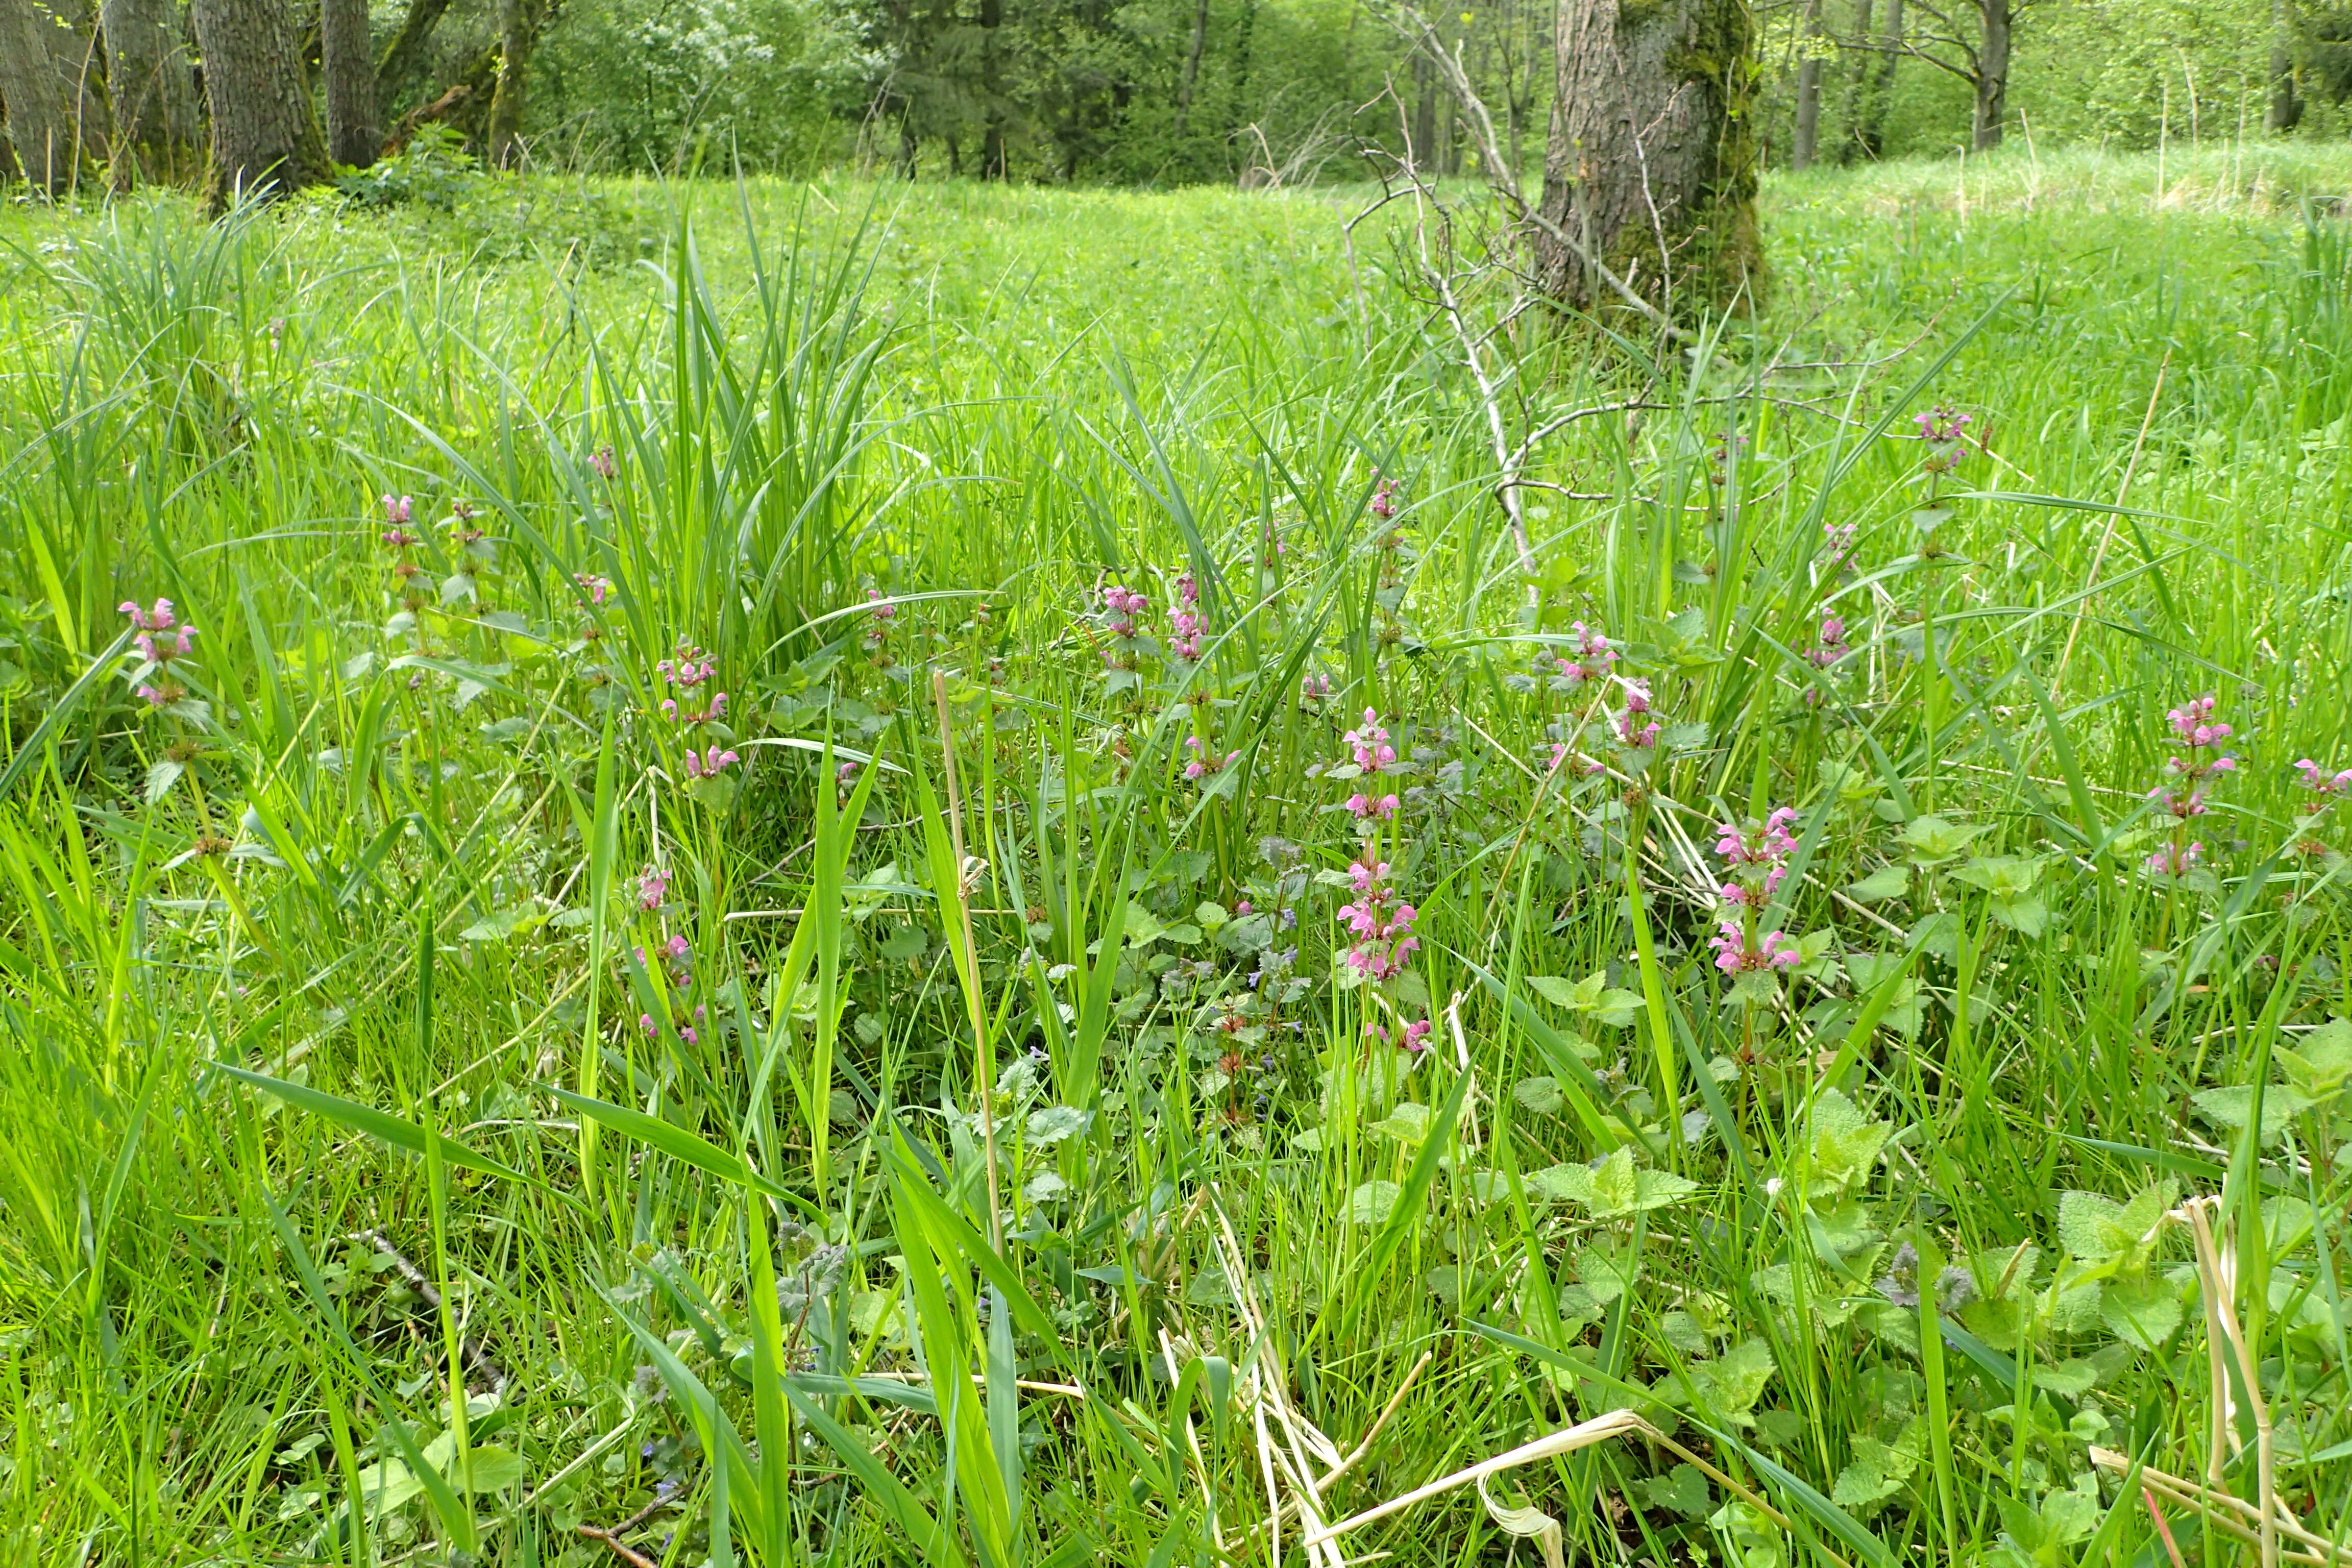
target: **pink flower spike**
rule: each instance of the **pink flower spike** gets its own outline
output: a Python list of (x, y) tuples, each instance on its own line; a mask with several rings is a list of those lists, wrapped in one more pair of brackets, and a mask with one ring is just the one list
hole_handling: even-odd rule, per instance
[(688, 940), (683, 933), (673, 935), (665, 945), (665, 951), (672, 960), (684, 960), (690, 953), (690, 944)]
[(1423, 1018), (1408, 1025), (1403, 1037), (1402, 1047), (1406, 1051), (1417, 1053), (1426, 1048), (1425, 1039), (1432, 1030), (1431, 1022)]
[(656, 910), (665, 901), (669, 884), (669, 877), (656, 866), (648, 865), (640, 872), (638, 895), (640, 907), (647, 910)]
[(407, 524), (412, 519), (412, 498), (406, 495), (396, 497), (385, 493), (381, 499), (387, 521), (395, 526)]

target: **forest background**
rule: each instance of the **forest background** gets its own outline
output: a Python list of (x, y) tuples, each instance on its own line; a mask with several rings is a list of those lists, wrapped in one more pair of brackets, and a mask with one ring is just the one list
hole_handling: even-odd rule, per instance
[[(1364, 150), (1405, 151), (1442, 175), (1473, 172), (1478, 161), (1457, 96), (1381, 0), (330, 0), (322, 8), (220, 0), (0, 0), (0, 94), (16, 142), (39, 142), (39, 156), (0, 151), (0, 175), (29, 164), (55, 189), (200, 179), (204, 12), (285, 35), (315, 93), (340, 68), (372, 89), (371, 123), (338, 127), (330, 103), (320, 176), (369, 163), (439, 123), (471, 153), (550, 171), (675, 174), (730, 169), (799, 175), (824, 167), (1079, 184), (1292, 184), (1361, 176)], [(2146, 150), (2271, 134), (2340, 138), (2352, 89), (2352, 9), (2281, 0), (1780, 0), (1755, 7), (1758, 141), (1768, 168), (1984, 150), (2004, 139)], [(1493, 116), (1501, 147), (1530, 163), (1540, 159), (1552, 96), (1554, 9), (1538, 0), (1458, 0), (1427, 17)]]

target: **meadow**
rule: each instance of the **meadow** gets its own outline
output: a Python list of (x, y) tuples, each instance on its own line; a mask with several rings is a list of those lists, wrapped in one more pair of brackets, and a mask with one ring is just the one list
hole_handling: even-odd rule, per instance
[[(0, 220), (0, 1540), (24, 1563), (2352, 1563), (2347, 1206), (2352, 1138), (2352, 152), (2211, 145), (2158, 159), (2053, 151), (1778, 179), (1766, 191), (1770, 302), (1660, 353), (1517, 322), (1513, 378), (1491, 411), (1415, 289), (1408, 205), (1354, 226), (1363, 192), (1115, 194), (952, 185), (495, 186), (468, 219), (318, 202), (211, 225), (176, 199)], [(1496, 494), (1494, 418), (1530, 434), (1524, 555)]]

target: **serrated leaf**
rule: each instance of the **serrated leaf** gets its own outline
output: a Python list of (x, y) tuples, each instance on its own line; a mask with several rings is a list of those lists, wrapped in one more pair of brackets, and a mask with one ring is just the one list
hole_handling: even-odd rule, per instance
[[(2243, 1131), (2252, 1114), (2252, 1089), (2247, 1085), (2204, 1090), (2190, 1096), (2191, 1104), (2209, 1121), (2235, 1131)], [(2260, 1142), (2266, 1146), (2280, 1141), (2294, 1116), (2308, 1107), (2310, 1102), (2295, 1090), (2279, 1084), (2268, 1087), (2263, 1097)]]
[(1924, 867), (1937, 866), (1957, 858), (1971, 841), (1988, 830), (1984, 826), (1958, 825), (1935, 815), (1921, 815), (1907, 824), (1899, 837), (1908, 848), (1913, 864)]
[(1845, 888), (1843, 892), (1860, 903), (1874, 904), (1902, 896), (1908, 889), (1909, 867), (1902, 862), (1889, 865)]
[(1538, 1114), (1558, 1115), (1565, 1103), (1558, 1080), (1550, 1076), (1536, 1076), (1522, 1080), (1514, 1087), (1513, 1097), (1519, 1104)]
[(1033, 1146), (1049, 1146), (1076, 1135), (1085, 1130), (1088, 1120), (1087, 1112), (1066, 1105), (1046, 1107), (1032, 1113), (1024, 1124), (1024, 1140)]
[(1374, 1180), (1360, 1184), (1350, 1193), (1346, 1211), (1347, 1219), (1350, 1224), (1370, 1226), (1383, 1223), (1394, 1210), (1401, 1193), (1399, 1184), (1384, 1180)]

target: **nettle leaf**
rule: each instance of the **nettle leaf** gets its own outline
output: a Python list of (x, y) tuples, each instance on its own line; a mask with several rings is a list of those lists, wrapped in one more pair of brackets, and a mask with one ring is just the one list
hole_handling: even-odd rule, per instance
[[(2242, 1131), (2252, 1115), (2252, 1089), (2247, 1085), (2205, 1090), (2191, 1096), (2191, 1103), (2207, 1120), (2233, 1131)], [(2265, 1146), (2275, 1142), (2283, 1136), (2294, 1116), (2313, 1103), (2295, 1090), (2279, 1084), (2268, 1087), (2263, 1098), (2260, 1140)]]
[(1580, 1012), (1589, 1012), (1597, 1005), (1605, 986), (1605, 972), (1596, 972), (1580, 983), (1555, 976), (1540, 975), (1527, 977), (1528, 984), (1547, 1000), (1559, 1006)]
[(1923, 868), (1937, 866), (1957, 858), (1970, 842), (1988, 830), (1984, 826), (1961, 826), (1932, 814), (1915, 817), (1899, 835), (1903, 843), (1908, 847), (1911, 863)]
[(1034, 1111), (1028, 1118), (1024, 1126), (1025, 1141), (1032, 1145), (1049, 1146), (1076, 1135), (1086, 1130), (1089, 1118), (1086, 1111), (1066, 1105), (1055, 1105)]
[(185, 766), (183, 763), (165, 757), (151, 764), (147, 774), (144, 795), (145, 803), (151, 805), (161, 800), (185, 771)]
[(1954, 879), (1980, 889), (2001, 900), (2017, 900), (2032, 890), (2037, 883), (2043, 861), (2040, 857), (1975, 856), (1951, 873)]
[(1537, 1076), (1522, 1080), (1514, 1087), (1513, 1097), (1522, 1106), (1539, 1114), (1555, 1115), (1559, 1113), (1564, 1103), (1563, 1096), (1558, 1081), (1550, 1076)]
[(1753, 1426), (1751, 1412), (1777, 1368), (1768, 1344), (1760, 1338), (1750, 1338), (1712, 1361), (1694, 1363), (1689, 1367), (1689, 1379), (1703, 1411), (1742, 1426)]
[(1369, 1226), (1384, 1223), (1395, 1208), (1401, 1191), (1398, 1184), (1383, 1180), (1375, 1180), (1360, 1184), (1349, 1194), (1346, 1214), (1348, 1221), (1352, 1224)]
[(2165, 1181), (2149, 1185), (2124, 1205), (2095, 1194), (2071, 1190), (2062, 1194), (2058, 1222), (2059, 1237), (2071, 1258), (2088, 1269), (2108, 1274), (2142, 1268), (2154, 1251), (2156, 1227), (2175, 1199), (2174, 1184)]
[(1901, 1429), (1892, 1444), (1864, 1435), (1855, 1437), (1853, 1444), (1853, 1458), (1837, 1477), (1831, 1500), (1843, 1508), (1869, 1510), (1900, 1491), (1917, 1468), (1925, 1444), (1920, 1417), (1914, 1415)]
[(1668, 1510), (1690, 1520), (1703, 1519), (1713, 1510), (1713, 1500), (1706, 1477), (1693, 1465), (1683, 1463), (1676, 1465), (1666, 1476), (1648, 1478), (1643, 1485), (1653, 1506)]
[(2159, 1350), (2179, 1326), (2185, 1311), (2179, 1289), (2159, 1277), (2128, 1281), (2111, 1281), (2101, 1289), (2099, 1302), (2100, 1321), (2118, 1338), (2151, 1352)]
[(1597, 1218), (1612, 1218), (1668, 1206), (1685, 1200), (1697, 1191), (1697, 1183), (1675, 1173), (1634, 1167), (1631, 1148), (1622, 1147), (1591, 1164), (1559, 1164), (1532, 1173), (1528, 1184), (1545, 1197), (1578, 1203)]
[(535, 907), (527, 906), (498, 910), (470, 924), (459, 933), (461, 941), (478, 942), (500, 942), (536, 929), (547, 920), (546, 912)]
[(1888, 866), (1846, 887), (1843, 891), (1858, 902), (1871, 904), (1888, 900), (1904, 895), (1908, 888), (1910, 867), (1899, 862)]
[(2032, 894), (2012, 899), (1995, 898), (1989, 902), (1990, 912), (1997, 922), (2031, 939), (2038, 939), (2046, 933), (2050, 917), (2046, 902), (2039, 894)]
[(1427, 1136), (1431, 1114), (1429, 1107), (1417, 1102), (1406, 1102), (1397, 1106), (1388, 1116), (1371, 1124), (1370, 1130), (1396, 1139), (1411, 1146), (1418, 1146)]
[(1892, 1122), (1873, 1121), (1847, 1096), (1834, 1089), (1823, 1091), (1814, 1101), (1811, 1136), (1809, 1146), (1811, 1192), (1833, 1198), (1850, 1193), (1866, 1183), (1874, 1172), (1895, 1129)]
[(1580, 1248), (1575, 1266), (1578, 1281), (1598, 1305), (1604, 1308), (1633, 1289), (1640, 1274), (1640, 1257), (1630, 1247), (1619, 1248), (1601, 1244)]
[(2352, 1020), (2336, 1016), (2305, 1037), (2298, 1046), (2274, 1045), (2272, 1055), (2290, 1085), (2313, 1104), (2334, 1099), (2352, 1084)]

